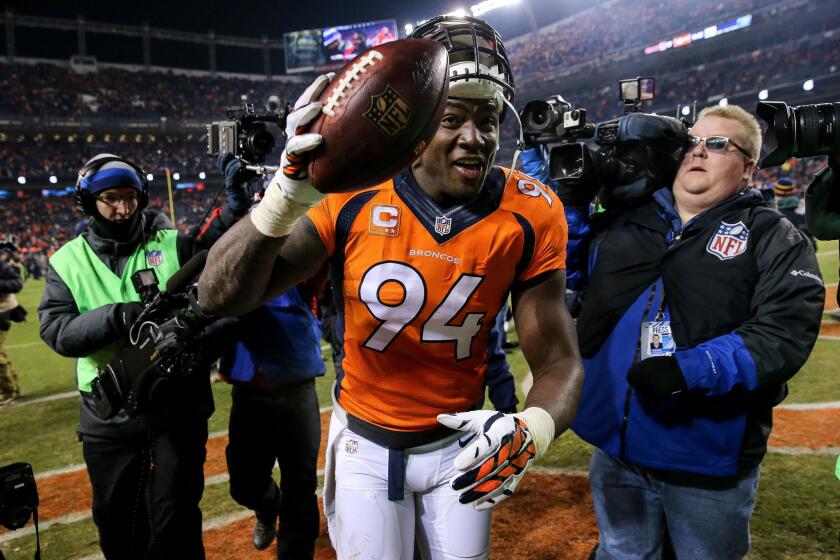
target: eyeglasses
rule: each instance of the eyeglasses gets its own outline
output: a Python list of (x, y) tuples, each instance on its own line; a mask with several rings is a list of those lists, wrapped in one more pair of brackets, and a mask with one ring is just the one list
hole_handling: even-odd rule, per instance
[(129, 206), (131, 206), (137, 203), (139, 199), (139, 195), (136, 193), (131, 193), (123, 195), (109, 194), (107, 193), (96, 197), (97, 200), (110, 207), (115, 208), (122, 202)]
[(702, 142), (704, 142), (707, 149), (711, 151), (720, 152), (724, 152), (729, 144), (730, 144), (742, 153), (749, 159), (753, 159), (750, 153), (727, 136), (712, 136), (702, 137), (691, 135), (687, 135), (687, 144), (689, 149), (693, 149)]

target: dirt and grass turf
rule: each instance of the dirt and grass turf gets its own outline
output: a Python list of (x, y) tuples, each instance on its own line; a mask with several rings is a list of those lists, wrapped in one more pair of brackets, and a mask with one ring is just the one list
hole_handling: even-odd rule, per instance
[[(834, 475), (834, 464), (840, 448), (840, 388), (837, 378), (840, 350), (840, 333), (826, 314), (823, 333), (804, 369), (790, 382), (790, 395), (784, 405), (834, 403), (814, 409), (777, 408), (771, 451), (763, 463), (758, 499), (752, 523), (753, 547), (751, 558), (840, 558), (840, 483)], [(0, 466), (15, 461), (31, 462), (36, 473), (41, 497), (42, 548), (44, 560), (81, 558), (98, 554), (96, 531), (89, 514), (89, 484), (74, 431), (78, 415), (78, 402), (73, 393), (72, 361), (56, 355), (38, 339), (36, 308), (44, 283), (30, 280), (19, 300), (31, 311), (29, 323), (13, 326), (8, 341), (9, 353), (18, 370), (26, 397), (17, 405), (0, 409)], [(494, 511), (492, 558), (585, 558), (598, 538), (585, 474), (591, 448), (569, 432), (557, 440), (535, 470), (527, 475), (515, 496)], [(224, 470), (223, 447), (230, 403), (229, 388), (222, 384), (213, 385), (217, 411), (211, 419), (211, 431), (216, 433), (208, 444), (207, 485), (202, 503), (208, 558), (271, 558), (272, 551), (259, 554), (249, 546), (252, 518), (229, 498)], [(12, 533), (0, 529), (0, 549), (9, 560), (33, 557), (35, 537), (28, 528)], [(827, 282), (836, 283), (838, 274), (837, 243), (820, 244), (820, 263)], [(521, 382), (529, 368), (516, 350), (509, 357), (513, 371)], [(322, 406), (328, 406), (331, 372), (317, 384)], [(324, 533), (318, 542), (317, 558), (335, 558)], [(832, 296), (826, 308), (836, 307)]]

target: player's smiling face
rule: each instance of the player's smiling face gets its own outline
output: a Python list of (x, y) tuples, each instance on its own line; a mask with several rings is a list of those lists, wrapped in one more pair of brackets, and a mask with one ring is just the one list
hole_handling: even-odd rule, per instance
[(438, 130), (427, 148), (413, 166), (414, 174), (421, 187), (437, 202), (445, 202), (449, 200), (468, 200), (478, 194), (493, 162), (499, 139), (499, 116), (495, 100), (449, 98)]

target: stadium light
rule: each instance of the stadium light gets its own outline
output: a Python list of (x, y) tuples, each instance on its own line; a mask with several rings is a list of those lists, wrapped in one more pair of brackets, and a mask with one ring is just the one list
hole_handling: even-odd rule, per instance
[(769, 95), (768, 89), (764, 89), (759, 92), (758, 96), (759, 100), (763, 100), (762, 101), (767, 99)]
[(19, 184), (23, 185), (26, 184), (26, 178), (23, 176), (19, 176), (17, 180)]
[(175, 172), (172, 176), (175, 181), (176, 179), (176, 181), (180, 180), (180, 174), (177, 172)]
[(813, 90), (814, 86), (814, 82), (813, 79), (808, 79), (810, 80), (806, 80), (803, 84), (802, 87), (804, 91), (809, 91)]
[(683, 106), (681, 110), (681, 114), (684, 116), (689, 116), (689, 115), (691, 111), (690, 106), (686, 105), (684, 106)]
[(206, 179), (206, 173), (203, 171), (202, 170), (199, 174), (199, 179), (203, 180)]
[(414, 29), (414, 25), (410, 23), (406, 23), (404, 27), (406, 35), (410, 35), (413, 31)]
[(462, 8), (459, 8), (451, 12), (444, 14), (448, 16), (463, 17), (466, 15), (466, 11)]
[(49, 182), (52, 184), (56, 184), (58, 181), (57, 177), (55, 175), (51, 175), (49, 178)]
[(146, 176), (147, 181), (151, 182), (154, 179), (153, 174), (149, 173)]
[(725, 97), (724, 97), (720, 99), (718, 103), (719, 106), (724, 107), (728, 106), (728, 99)]
[(474, 17), (477, 17), (486, 13), (502, 7), (519, 4), (522, 0), (486, 0), (472, 6), (471, 7), (471, 12)]

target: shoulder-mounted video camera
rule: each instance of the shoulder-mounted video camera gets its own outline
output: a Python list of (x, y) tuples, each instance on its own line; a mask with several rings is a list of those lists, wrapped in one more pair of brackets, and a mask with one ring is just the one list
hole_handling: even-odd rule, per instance
[(195, 256), (170, 278), (164, 292), (159, 291), (156, 274), (150, 269), (139, 270), (132, 275), (133, 284), (145, 308), (129, 329), (129, 345), (101, 370), (91, 384), (96, 413), (103, 419), (110, 418), (124, 408), (129, 416), (135, 416), (152, 408), (162, 400), (172, 380), (185, 377), (205, 369), (206, 362), (200, 340), (202, 331), (217, 319), (203, 313), (197, 303), (193, 281), (203, 268), (207, 257), (206, 249)]
[(282, 106), (274, 95), (267, 104), (268, 112), (259, 114), (254, 110), (254, 105), (245, 103), (240, 107), (231, 107), (227, 112), (228, 120), (213, 122), (207, 125), (207, 135), (208, 139), (207, 154), (216, 157), (221, 153), (229, 152), (238, 158), (256, 167), (262, 167), (268, 154), (272, 152), (275, 146), (275, 136), (268, 130), (267, 123), (275, 123), (282, 132), (285, 128), (286, 118), (291, 109), (290, 103)]
[(670, 185), (676, 173), (685, 147), (687, 131), (685, 125), (677, 119), (640, 112), (645, 102), (654, 99), (654, 78), (637, 78), (619, 81), (619, 98), (623, 102), (625, 115), (617, 119), (595, 124), (586, 123), (586, 109), (576, 109), (559, 95), (544, 101), (531, 102), (524, 107), (521, 116), (526, 142), (545, 146), (548, 151), (548, 177), (570, 188), (584, 188), (603, 187), (605, 195), (626, 193), (636, 197), (657, 185)]

